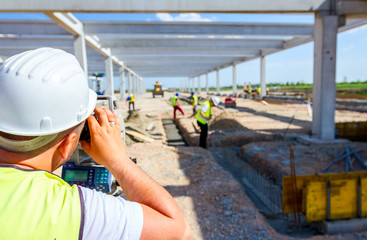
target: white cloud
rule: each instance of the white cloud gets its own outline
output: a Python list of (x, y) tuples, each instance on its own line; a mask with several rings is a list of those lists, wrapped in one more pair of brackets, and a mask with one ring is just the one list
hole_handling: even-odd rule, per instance
[(363, 30), (366, 30), (367, 28), (367, 24), (363, 25), (359, 27), (353, 28), (344, 32), (344, 34), (349, 34), (347, 35), (352, 34), (353, 34)]
[(158, 13), (157, 12), (156, 17), (162, 21), (180, 21), (185, 22), (183, 21), (190, 22), (210, 22), (215, 20), (215, 18), (210, 19), (201, 17), (201, 15), (196, 13), (184, 13), (180, 14), (177, 16), (172, 16), (171, 14), (167, 13)]
[(342, 48), (343, 51), (347, 51), (355, 48), (355, 46), (353, 45), (349, 45)]

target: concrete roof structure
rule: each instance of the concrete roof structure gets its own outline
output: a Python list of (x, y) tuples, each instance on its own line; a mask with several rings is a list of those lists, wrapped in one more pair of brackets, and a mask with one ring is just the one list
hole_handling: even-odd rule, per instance
[[(75, 54), (84, 69), (90, 73), (97, 72), (106, 72), (108, 92), (113, 92), (113, 76), (119, 75), (123, 80), (124, 72), (129, 72), (128, 76), (141, 80), (129, 83), (129, 92), (132, 87), (136, 93), (142, 83), (141, 77), (183, 77), (194, 78), (230, 66), (234, 69), (236, 64), (257, 58), (261, 59), (261, 76), (262, 96), (265, 92), (265, 56), (315, 40), (314, 79), (314, 97), (321, 106), (314, 118), (318, 125), (313, 126), (314, 135), (322, 139), (329, 139), (333, 137), (334, 127), (322, 128), (333, 121), (333, 113), (329, 112), (322, 113), (327, 104), (332, 104), (331, 110), (335, 105), (328, 99), (335, 99), (334, 95), (325, 94), (326, 89), (335, 89), (335, 83), (336, 33), (367, 24), (367, 0), (289, 0), (275, 1), (271, 0), (255, 1), (231, 0), (224, 1), (220, 0), (126, 0), (122, 1), (108, 0), (65, 0), (61, 2), (52, 0), (22, 1), (18, 0), (8, 1), (0, 0), (0, 12), (40, 12), (48, 16), (52, 21), (0, 21), (0, 59), (4, 59), (16, 53), (29, 49), (46, 46), (60, 48)], [(71, 12), (103, 12), (110, 13), (159, 12), (254, 13), (315, 13), (315, 24), (311, 25), (304, 24), (244, 23), (166, 22), (131, 22), (79, 21)], [(219, 73), (216, 81), (219, 87)], [(236, 86), (235, 78), (232, 85)], [(332, 116), (326, 118), (322, 115)]]

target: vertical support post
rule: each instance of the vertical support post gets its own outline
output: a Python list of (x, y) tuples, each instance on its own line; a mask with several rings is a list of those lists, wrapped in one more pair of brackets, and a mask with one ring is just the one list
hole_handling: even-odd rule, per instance
[(217, 80), (216, 78), (217, 82), (217, 87), (216, 85), (217, 91), (217, 95), (221, 94), (220, 93), (220, 81), (219, 76), (220, 78), (219, 73), (219, 69), (216, 70), (217, 74), (216, 77), (217, 75)]
[(195, 91), (194, 83), (194, 79), (195, 79), (193, 76), (192, 81), (192, 91)]
[(77, 59), (79, 62), (87, 77), (88, 74), (87, 57), (86, 51), (85, 38), (84, 34), (83, 34), (74, 38), (74, 54)]
[(113, 70), (113, 66), (112, 59), (113, 58), (110, 57), (106, 58), (105, 63), (106, 73), (106, 77), (107, 95), (109, 95), (113, 96), (114, 94), (114, 83)]
[(135, 75), (132, 75), (132, 93), (135, 97), (136, 93), (136, 79)]
[(237, 65), (233, 64), (233, 83), (232, 88), (234, 97), (235, 96), (237, 96), (237, 86), (236, 71), (236, 66)]
[(264, 97), (265, 95), (266, 97), (266, 81), (265, 70), (266, 72), (265, 65), (265, 56), (261, 56), (260, 61), (260, 87), (261, 89), (260, 94), (260, 98)]
[(131, 85), (132, 87), (131, 80), (132, 80), (131, 77), (131, 73), (129, 72), (127, 72), (128, 80), (128, 95), (131, 95), (132, 94)]
[(125, 84), (124, 77), (125, 73), (124, 68), (120, 67), (119, 71), (120, 75), (120, 99), (121, 101), (125, 101)]
[(208, 73), (206, 73), (206, 92), (207, 96), (209, 93), (208, 80)]
[(322, 16), (316, 12), (315, 16), (314, 31), (314, 69), (313, 92), (313, 113), (312, 132), (313, 136), (321, 140), (333, 140), (335, 137), (335, 112), (336, 90), (336, 84), (335, 80), (336, 72), (336, 53), (337, 41), (338, 17), (329, 15), (327, 16)]
[(201, 94), (201, 88), (200, 84), (201, 80), (201, 76), (199, 74), (198, 79), (198, 94)]

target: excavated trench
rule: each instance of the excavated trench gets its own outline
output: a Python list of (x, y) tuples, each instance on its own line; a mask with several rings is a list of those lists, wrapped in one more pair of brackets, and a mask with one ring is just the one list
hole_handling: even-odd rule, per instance
[[(307, 238), (315, 235), (320, 234), (318, 227), (313, 225), (303, 223), (302, 226), (295, 226), (292, 221), (292, 216), (284, 216), (281, 212), (281, 199), (282, 192), (280, 187), (275, 185), (268, 179), (257, 172), (257, 171), (241, 158), (238, 155), (240, 151), (240, 147), (213, 147), (217, 144), (211, 144), (211, 147), (208, 149), (212, 154), (217, 163), (230, 173), (240, 183), (248, 197), (249, 197), (257, 208), (263, 215), (271, 227), (280, 234), (297, 238)], [(167, 143), (170, 146), (188, 146), (182, 134), (176, 125), (175, 120), (166, 118), (167, 119), (162, 119), (163, 126), (166, 133)]]

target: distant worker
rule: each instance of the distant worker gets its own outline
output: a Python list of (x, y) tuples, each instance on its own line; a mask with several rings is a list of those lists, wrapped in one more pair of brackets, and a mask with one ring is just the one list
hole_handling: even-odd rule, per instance
[(130, 97), (129, 95), (126, 101), (129, 101), (129, 111), (131, 111), (131, 104), (133, 107), (134, 112), (135, 110), (134, 95), (132, 94), (130, 94)]
[(252, 94), (252, 87), (250, 81), (248, 84), (248, 98), (250, 98), (251, 100)]
[(159, 85), (158, 81), (156, 81), (155, 85)]
[(194, 115), (196, 112), (196, 107), (198, 103), (198, 98), (193, 90), (191, 93), (192, 100), (191, 98), (193, 110)]
[(206, 148), (206, 143), (208, 132), (208, 123), (211, 118), (211, 107), (219, 105), (220, 101), (218, 97), (212, 97), (210, 101), (205, 101), (200, 107), (196, 115), (197, 121), (198, 124), (201, 130), (200, 135), (200, 141), (199, 146), (203, 148)]
[(180, 104), (178, 100), (179, 93), (176, 93), (174, 97), (173, 96), (171, 106), (172, 104), (173, 108), (174, 119), (176, 119), (176, 110), (179, 110), (182, 114), (183, 116), (184, 114), (184, 113), (181, 107), (180, 108)]
[(260, 95), (261, 91), (261, 88), (259, 87), (258, 86), (257, 90), (256, 90), (259, 95)]
[(243, 87), (243, 91), (244, 93), (248, 93), (248, 89), (246, 83), (244, 83)]

